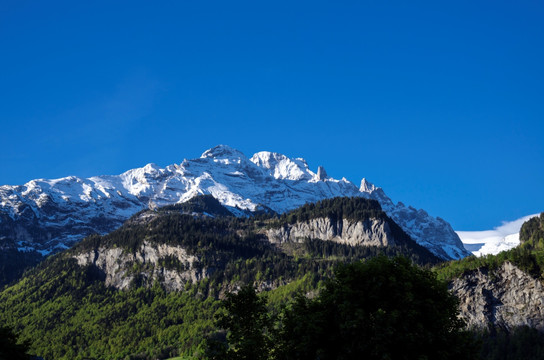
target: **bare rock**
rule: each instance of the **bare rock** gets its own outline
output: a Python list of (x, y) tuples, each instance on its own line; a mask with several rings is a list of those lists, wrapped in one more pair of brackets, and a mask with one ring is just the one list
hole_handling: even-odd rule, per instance
[[(145, 284), (150, 285), (157, 279), (168, 290), (183, 290), (188, 281), (196, 282), (207, 276), (206, 269), (201, 269), (198, 265), (199, 261), (196, 256), (187, 254), (185, 248), (163, 244), (152, 244), (145, 242), (134, 253), (121, 248), (101, 248), (74, 256), (80, 266), (95, 265), (105, 276), (105, 285), (120, 289), (128, 289), (137, 276), (143, 277)], [(177, 268), (172, 268), (164, 265), (164, 259), (176, 260)]]
[(518, 326), (526, 325), (544, 331), (544, 287), (540, 281), (533, 278), (508, 261), (496, 270), (479, 269), (472, 271), (450, 282), (450, 289), (460, 300), (461, 315), (469, 327), (484, 328), (491, 324), (508, 329)]
[(345, 219), (337, 221), (329, 218), (318, 218), (303, 222), (299, 222), (282, 227), (268, 230), (266, 235), (272, 243), (301, 242), (308, 238), (335, 242), (352, 245), (379, 246), (386, 246), (395, 244), (389, 225), (385, 221), (378, 219), (368, 219), (364, 221), (355, 222)]

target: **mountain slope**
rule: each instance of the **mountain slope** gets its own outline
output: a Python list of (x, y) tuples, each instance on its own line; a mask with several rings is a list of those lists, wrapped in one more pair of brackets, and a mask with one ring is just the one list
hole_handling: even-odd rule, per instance
[[(312, 292), (324, 278), (331, 274), (337, 264), (373, 257), (379, 254), (407, 256), (419, 264), (436, 264), (440, 260), (408, 237), (381, 209), (376, 201), (359, 198), (338, 198), (307, 205), (280, 216), (262, 215), (251, 217), (225, 216), (220, 204), (211, 197), (199, 197), (189, 203), (140, 212), (132, 217), (120, 228), (105, 236), (91, 235), (69, 249), (52, 256), (27, 273), (20, 281), (0, 292), (0, 321), (22, 333), (22, 339), (31, 340), (33, 353), (55, 359), (81, 359), (90, 357), (103, 359), (136, 358), (163, 358), (181, 353), (196, 353), (207, 332), (211, 329), (218, 298), (243, 284), (254, 284), (260, 289), (275, 289), (276, 293), (293, 293), (297, 288)], [(278, 241), (273, 235), (290, 228), (298, 228), (297, 235)], [(326, 222), (331, 227), (322, 227)]]
[(459, 238), (448, 223), (441, 219), (432, 217), (423, 210), (418, 210), (400, 203), (394, 204), (381, 189), (363, 179), (359, 188), (345, 179), (338, 180), (328, 177), (324, 169), (320, 168), (317, 174), (311, 171), (303, 158), (292, 159), (280, 154), (268, 152), (260, 152), (248, 158), (240, 152), (227, 146), (221, 145), (204, 152), (200, 158), (161, 168), (153, 164), (126, 172), (117, 176), (98, 176), (85, 179), (70, 177), (52, 180), (33, 180), (21, 186), (0, 186), (0, 250), (13, 253), (17, 250), (30, 253), (35, 259), (69, 247), (86, 236), (95, 233), (104, 234), (117, 228), (132, 215), (141, 210), (184, 202), (198, 195), (211, 194), (236, 215), (245, 215), (249, 212), (273, 210), (279, 214), (307, 203), (340, 196), (361, 197), (377, 200), (388, 215), (415, 240), (443, 259), (457, 259), (468, 255)]
[[(119, 229), (105, 236), (90, 236), (66, 252), (81, 266), (92, 266), (102, 273), (106, 285), (125, 290), (135, 282), (141, 285), (159, 281), (167, 290), (183, 290), (186, 282), (196, 282), (208, 277), (219, 283), (232, 277), (241, 277), (244, 282), (257, 280), (252, 278), (257, 272), (266, 270), (266, 274), (259, 277), (259, 281), (275, 281), (279, 278), (287, 279), (295, 278), (315, 269), (304, 260), (292, 269), (292, 251), (314, 254), (322, 258), (333, 254), (341, 258), (365, 258), (381, 252), (391, 255), (401, 254), (420, 264), (432, 264), (440, 261), (431, 252), (414, 241), (383, 212), (376, 201), (359, 198), (337, 198), (324, 200), (315, 204), (308, 204), (278, 217), (265, 215), (254, 218), (210, 215), (208, 211), (197, 213), (193, 210), (203, 198), (207, 203), (207, 209), (214, 208), (221, 214), (219, 202), (208, 196), (201, 196), (189, 201), (194, 204), (188, 212), (184, 204), (143, 211), (132, 217)], [(238, 257), (249, 258), (258, 258), (260, 268), (255, 271), (229, 267)], [(133, 271), (136, 263), (144, 264), (145, 272)]]

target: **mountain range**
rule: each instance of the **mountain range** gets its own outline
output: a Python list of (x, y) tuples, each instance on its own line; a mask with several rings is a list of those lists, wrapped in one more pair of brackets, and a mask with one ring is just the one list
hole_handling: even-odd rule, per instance
[(386, 214), (392, 219), (414, 240), (444, 260), (457, 259), (470, 255), (453, 229), (444, 219), (430, 216), (426, 211), (392, 201), (381, 188), (374, 185), (363, 178), (359, 187), (344, 178), (339, 180), (328, 176), (321, 165), (316, 172), (312, 172), (303, 158), (290, 158), (282, 154), (265, 151), (259, 152), (248, 158), (242, 152), (225, 145), (219, 145), (204, 152), (200, 158), (188, 160), (162, 168), (154, 164), (130, 170), (118, 175), (97, 176), (86, 178), (71, 176), (53, 180), (39, 179), (17, 186), (0, 186), (0, 250), (14, 262), (33, 264), (48, 255), (70, 247), (91, 233), (105, 234), (121, 226), (124, 221), (139, 211), (185, 202), (198, 195), (212, 195), (234, 215), (245, 216), (261, 212), (284, 213), (305, 204), (333, 197), (360, 197), (377, 200)]
[[(468, 256), (456, 234), (445, 221), (388, 198), (383, 190), (363, 179), (360, 188), (345, 179), (332, 179), (321, 166), (314, 174), (303, 159), (292, 159), (278, 153), (260, 152), (249, 158), (236, 150), (222, 145), (205, 151), (200, 158), (161, 168), (152, 164), (114, 176), (99, 176), (86, 179), (71, 177), (54, 180), (35, 180), (21, 186), (0, 187), (2, 197), (0, 270), (4, 272), (0, 292), (0, 320), (19, 334), (19, 341), (32, 343), (31, 351), (46, 358), (65, 359), (105, 358), (154, 359), (183, 355), (200, 356), (214, 330), (223, 336), (213, 321), (223, 299), (247, 284), (264, 293), (273, 307), (280, 308), (300, 295), (310, 298), (321, 291), (339, 265), (366, 261), (377, 256), (402, 257), (429, 270), (428, 276), (438, 278), (444, 290), (446, 284), (459, 301), (460, 318), (468, 325), (467, 331), (483, 338), (482, 359), (496, 360), (488, 350), (506, 344), (518, 344), (536, 354), (544, 343), (544, 314), (542, 310), (544, 262), (544, 213), (525, 222), (519, 231), (521, 244), (512, 250), (483, 257)], [(22, 275), (12, 271), (24, 266), (30, 269)], [(505, 330), (505, 338), (496, 338), (495, 333)], [(44, 258), (37, 266), (30, 266)]]

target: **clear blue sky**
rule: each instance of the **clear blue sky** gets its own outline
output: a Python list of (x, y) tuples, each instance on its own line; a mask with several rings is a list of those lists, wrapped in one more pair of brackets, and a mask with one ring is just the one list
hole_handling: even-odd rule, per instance
[(345, 177), (358, 184), (362, 177), (382, 187), (394, 201), (402, 201), (446, 219), (458, 230), (482, 230), (544, 209), (544, 3), (540, 1), (334, 1), (327, 2), (239, 1), (46, 1), (4, 0), (0, 2), (0, 184), (22, 184), (31, 179), (114, 174), (152, 162), (164, 166), (197, 156), (216, 144), (227, 144), (249, 155), (264, 149), (306, 159), (314, 171), (322, 164), (333, 178)]

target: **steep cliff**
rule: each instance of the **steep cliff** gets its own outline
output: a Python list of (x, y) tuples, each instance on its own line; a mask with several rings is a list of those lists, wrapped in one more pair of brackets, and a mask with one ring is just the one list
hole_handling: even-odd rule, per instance
[(269, 240), (273, 243), (296, 242), (301, 242), (307, 239), (317, 239), (351, 245), (376, 246), (382, 246), (395, 245), (395, 241), (392, 234), (388, 223), (381, 219), (367, 219), (363, 221), (356, 221), (345, 219), (317, 218), (302, 222), (298, 222), (294, 224), (290, 224), (277, 228), (269, 229), (266, 233)]
[(193, 255), (189, 255), (183, 247), (163, 244), (155, 244), (145, 241), (138, 248), (131, 251), (119, 247), (113, 248), (100, 247), (87, 252), (79, 253), (73, 256), (80, 266), (95, 266), (104, 276), (105, 285), (120, 289), (126, 289), (135, 283), (151, 285), (155, 280), (169, 291), (178, 290), (183, 290), (188, 281), (197, 282), (206, 276), (206, 270), (199, 266), (198, 258)]
[(490, 325), (511, 329), (518, 326), (525, 325), (544, 331), (544, 287), (540, 281), (528, 275), (510, 262), (505, 262), (496, 269), (479, 268), (468, 272), (450, 283), (450, 290), (460, 299), (460, 308), (462, 316), (470, 327), (484, 328)]

